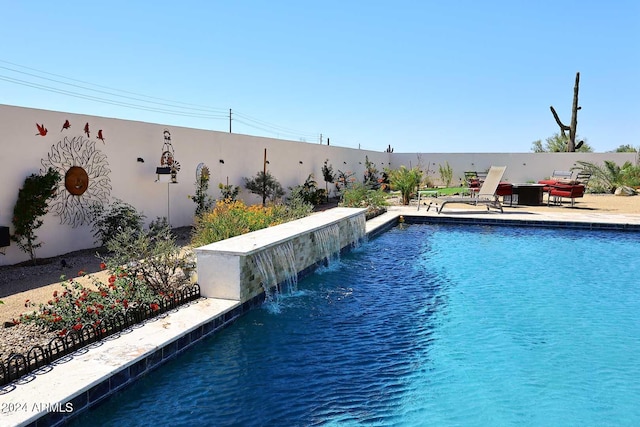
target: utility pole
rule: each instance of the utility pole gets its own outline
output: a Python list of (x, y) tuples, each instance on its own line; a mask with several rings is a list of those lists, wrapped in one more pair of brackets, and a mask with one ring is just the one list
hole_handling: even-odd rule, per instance
[(232, 109), (229, 109), (229, 133), (232, 133)]
[(265, 147), (264, 152), (263, 168), (262, 197), (262, 206), (265, 207), (266, 201), (266, 186), (267, 156), (267, 150)]

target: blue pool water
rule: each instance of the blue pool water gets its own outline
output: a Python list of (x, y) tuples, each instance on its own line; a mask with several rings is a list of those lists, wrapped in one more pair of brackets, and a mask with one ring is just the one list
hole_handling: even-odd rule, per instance
[(101, 426), (144, 425), (330, 426), (559, 425), (640, 425), (640, 299), (638, 251), (639, 234), (498, 227), (408, 225), (397, 227), (343, 257), (338, 264), (301, 280), (296, 294), (282, 299), (277, 313), (265, 307), (252, 311), (222, 332), (206, 340), (79, 419), (73, 425)]

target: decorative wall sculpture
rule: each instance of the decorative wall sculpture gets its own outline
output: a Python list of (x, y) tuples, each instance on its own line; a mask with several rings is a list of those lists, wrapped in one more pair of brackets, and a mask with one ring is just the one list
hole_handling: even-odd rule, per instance
[(64, 177), (51, 204), (52, 211), (61, 218), (61, 223), (69, 224), (75, 227), (89, 222), (88, 216), (90, 207), (95, 204), (108, 204), (111, 188), (107, 156), (96, 148), (96, 141), (90, 141), (81, 136), (70, 138), (66, 137), (51, 148), (51, 152), (41, 162), (46, 171), (50, 167), (57, 171)]
[(164, 182), (177, 183), (177, 173), (180, 169), (180, 163), (175, 160), (175, 154), (173, 146), (171, 142), (171, 135), (169, 131), (165, 129), (163, 133), (164, 135), (164, 140), (161, 157), (160, 158), (160, 166), (156, 168), (157, 177), (156, 182)]

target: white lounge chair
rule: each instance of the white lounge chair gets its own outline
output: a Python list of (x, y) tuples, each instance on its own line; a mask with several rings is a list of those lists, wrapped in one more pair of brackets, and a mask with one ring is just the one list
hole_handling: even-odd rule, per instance
[(488, 211), (491, 208), (498, 209), (502, 212), (504, 211), (496, 193), (497, 189), (506, 169), (506, 166), (492, 166), (487, 174), (485, 179), (477, 193), (470, 198), (468, 197), (461, 197), (441, 199), (441, 204), (438, 209), (437, 203), (431, 202), (427, 209), (428, 212), (432, 205), (435, 205), (438, 213), (441, 213), (444, 206), (448, 203), (462, 203), (474, 205), (485, 205)]

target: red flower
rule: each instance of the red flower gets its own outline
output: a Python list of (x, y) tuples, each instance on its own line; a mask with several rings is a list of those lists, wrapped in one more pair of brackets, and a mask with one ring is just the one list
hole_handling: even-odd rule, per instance
[(116, 277), (115, 275), (111, 275), (108, 280), (110, 284), (112, 284), (116, 281)]
[(87, 273), (83, 270), (79, 270), (81, 271), (78, 271), (78, 276), (82, 276), (86, 274)]
[(151, 306), (149, 307), (153, 310), (151, 311), (155, 311), (159, 310), (159, 305), (157, 303), (153, 303), (149, 305)]
[(63, 336), (67, 333), (67, 329), (66, 328), (64, 329), (59, 332), (59, 336)]
[(83, 325), (81, 323), (77, 323), (77, 324), (73, 326), (73, 329), (77, 331), (81, 329)]
[(105, 268), (106, 270), (106, 264), (103, 262), (101, 262), (100, 265), (100, 269), (104, 270)]
[(87, 312), (90, 313), (92, 313), (94, 311), (92, 307), (90, 306), (87, 307)]
[(124, 308), (127, 309), (128, 307), (128, 302), (126, 299), (122, 301)]
[(57, 297), (58, 295), (58, 291), (57, 290), (53, 292), (53, 297)]

